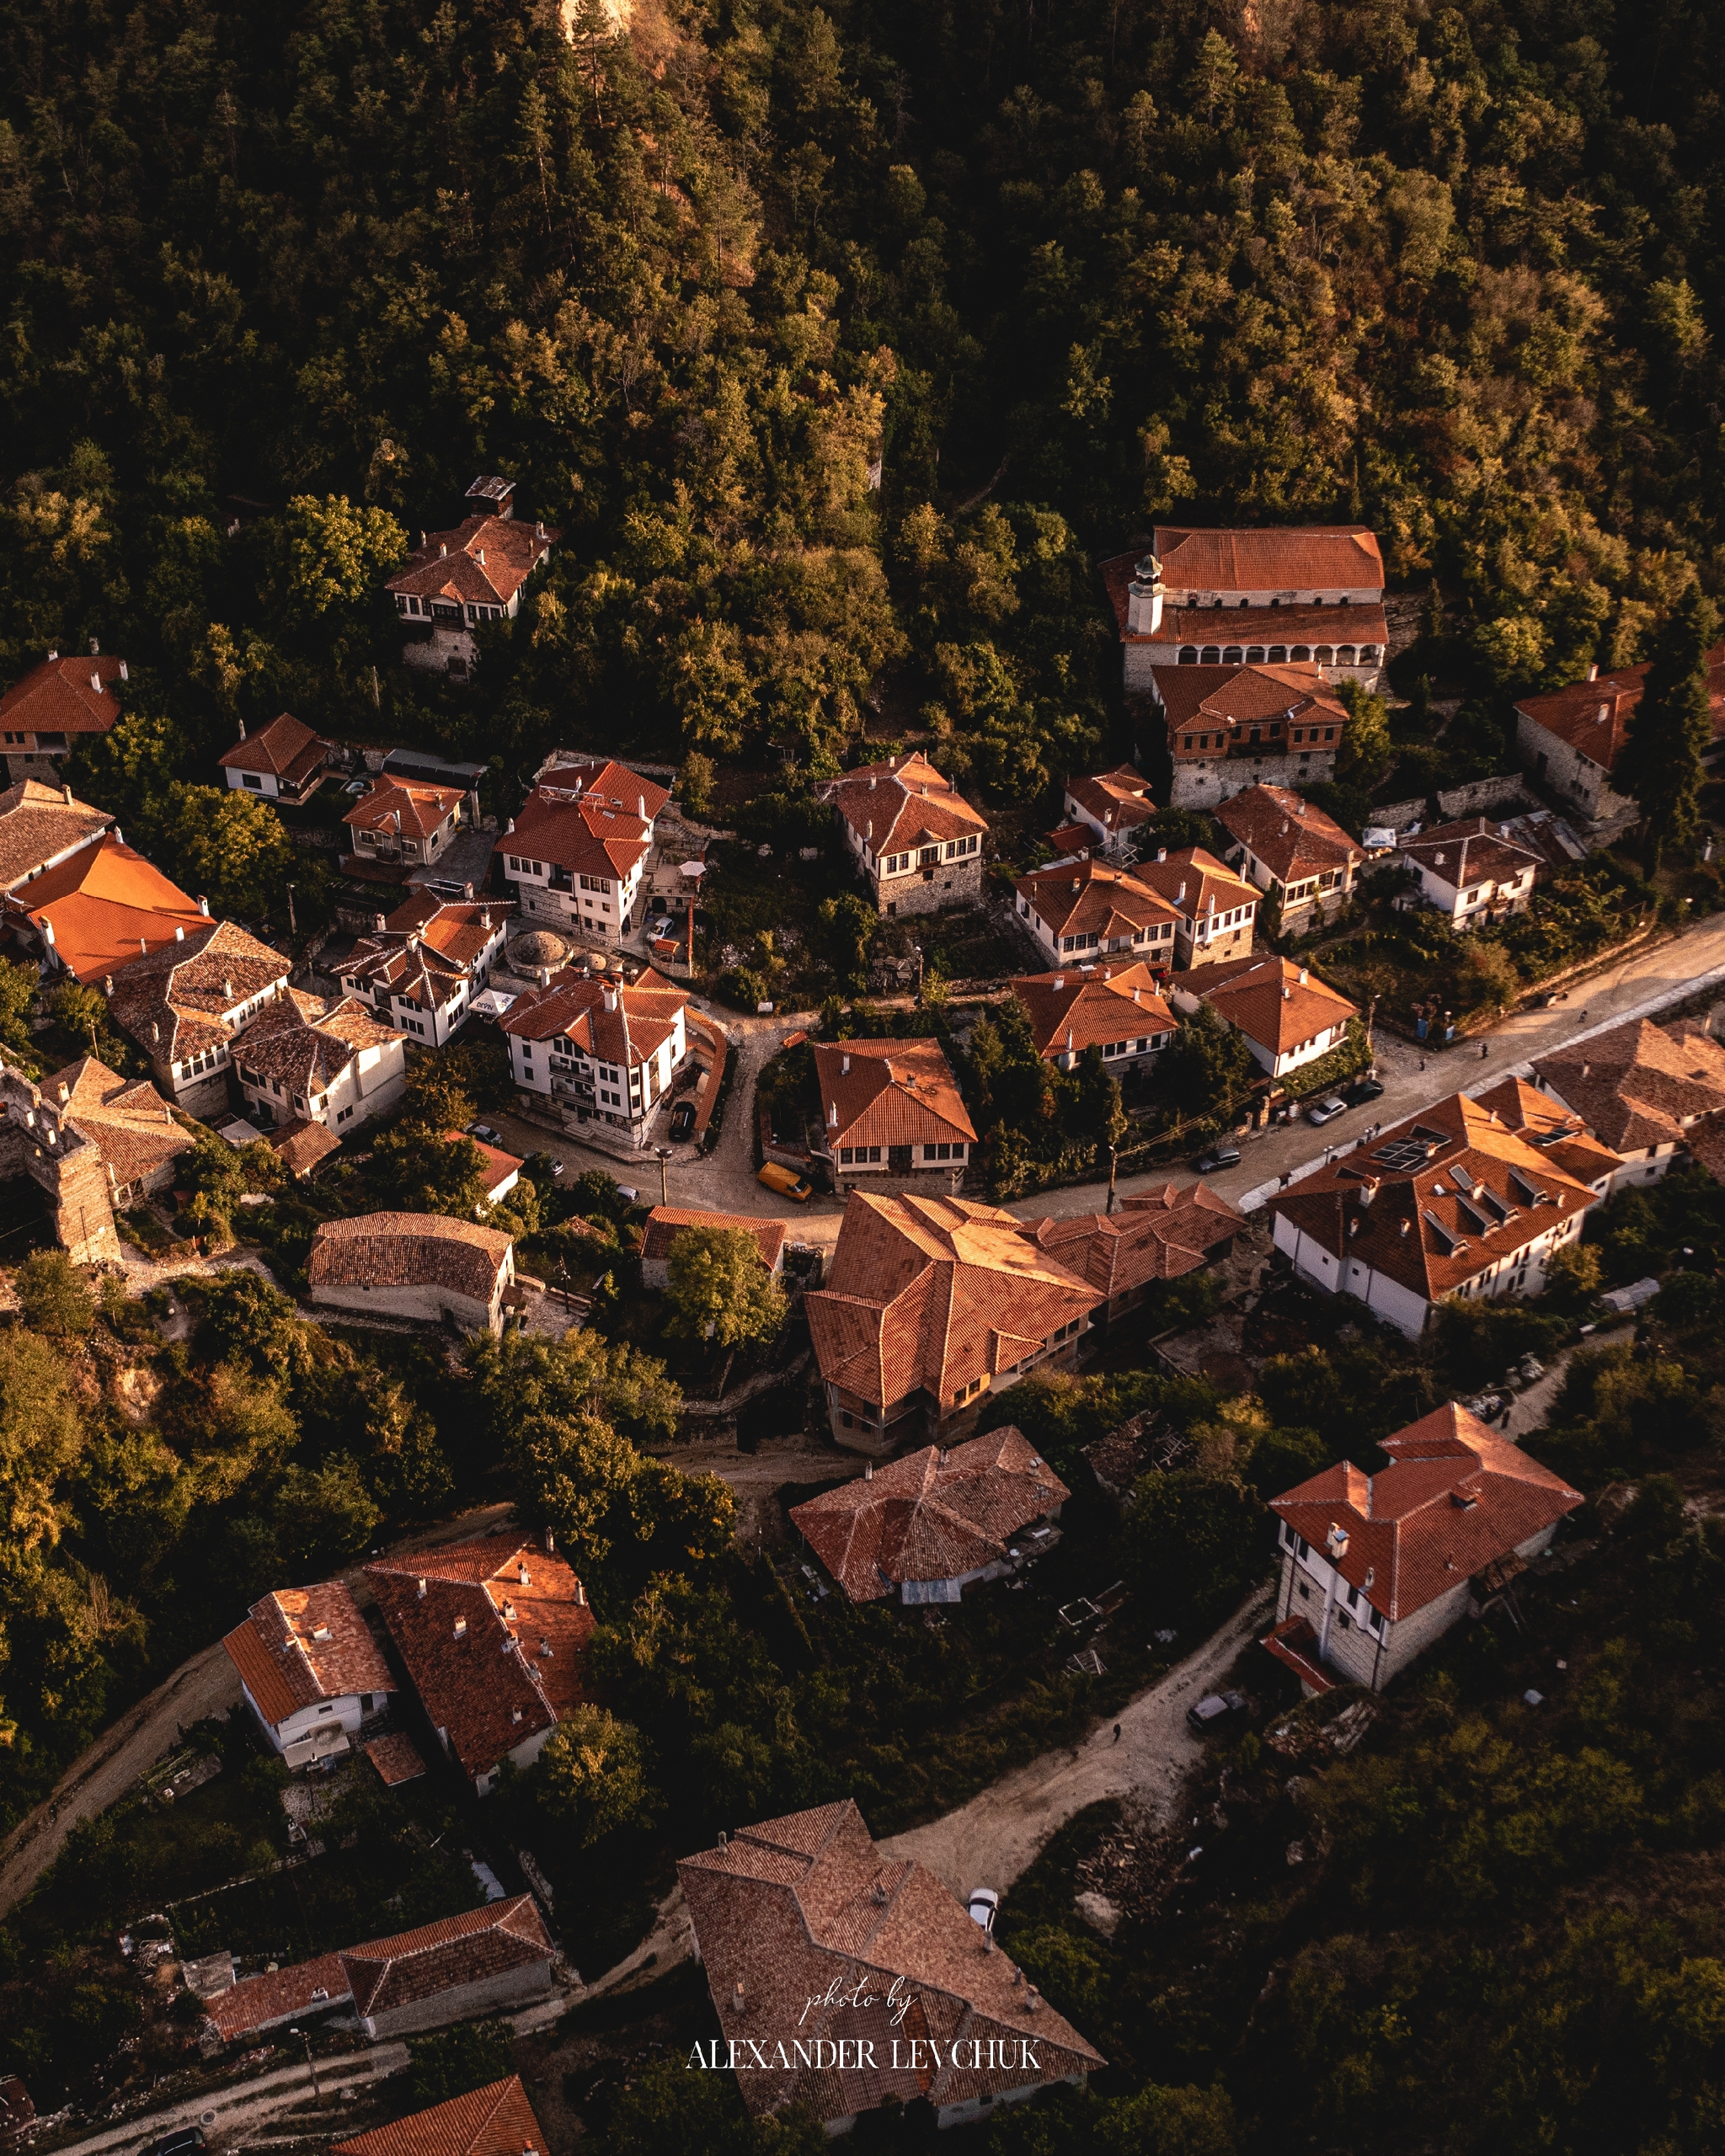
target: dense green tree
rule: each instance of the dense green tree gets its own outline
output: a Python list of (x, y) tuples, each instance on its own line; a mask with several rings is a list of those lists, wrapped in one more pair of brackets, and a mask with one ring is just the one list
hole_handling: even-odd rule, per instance
[(684, 1339), (711, 1341), (721, 1348), (766, 1346), (777, 1337), (789, 1308), (783, 1290), (762, 1263), (755, 1236), (742, 1229), (683, 1229), (671, 1239), (665, 1296), (668, 1331)]
[(1686, 854), (1692, 847), (1698, 821), (1700, 793), (1704, 776), (1702, 759), (1712, 739), (1707, 657), (1717, 632), (1717, 614), (1697, 585), (1691, 584), (1655, 640), (1653, 659), (1627, 739), (1613, 774), (1614, 784), (1635, 799), (1641, 813), (1648, 857), (1655, 866), (1666, 850)]
[(663, 1806), (649, 1774), (639, 1732), (595, 1704), (582, 1704), (563, 1713), (531, 1770), (537, 1802), (580, 1848), (588, 1849), (613, 1832), (650, 1827)]
[(66, 1341), (88, 1333), (94, 1321), (95, 1304), (87, 1279), (61, 1250), (34, 1252), (19, 1268), (13, 1285), (25, 1323), (36, 1331)]
[(1169, 1047), (1162, 1052), (1157, 1074), (1162, 1088), (1171, 1104), (1187, 1118), (1225, 1117), (1236, 1106), (1253, 1065), (1243, 1034), (1217, 1016), (1206, 1003), (1182, 1022)]

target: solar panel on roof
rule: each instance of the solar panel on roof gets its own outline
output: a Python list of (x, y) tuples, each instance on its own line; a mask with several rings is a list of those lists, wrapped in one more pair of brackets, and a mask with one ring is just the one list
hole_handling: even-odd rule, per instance
[(1370, 1158), (1386, 1168), (1400, 1171), (1417, 1169), (1425, 1164), (1429, 1152), (1428, 1145), (1411, 1139), (1403, 1139), (1392, 1141), (1373, 1153)]

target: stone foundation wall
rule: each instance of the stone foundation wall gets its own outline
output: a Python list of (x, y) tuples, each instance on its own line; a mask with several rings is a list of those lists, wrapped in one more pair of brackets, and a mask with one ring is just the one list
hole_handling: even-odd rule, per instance
[(970, 860), (937, 864), (929, 882), (915, 874), (891, 878), (878, 887), (878, 902), (883, 915), (891, 910), (895, 917), (920, 916), (954, 906), (980, 904), (982, 887), (982, 864), (980, 856)]

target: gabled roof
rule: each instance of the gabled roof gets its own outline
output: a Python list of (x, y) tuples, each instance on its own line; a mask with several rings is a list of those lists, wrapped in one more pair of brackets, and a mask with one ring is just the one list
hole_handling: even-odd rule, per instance
[(209, 926), (208, 915), (134, 849), (122, 843), (111, 831), (11, 894), (7, 900), (30, 921), (77, 979), (87, 985), (118, 970), (143, 953), (174, 944), (176, 929), (188, 937)]
[(1065, 786), (1065, 795), (1112, 832), (1128, 832), (1153, 819), (1156, 808), (1150, 796), (1149, 782), (1131, 766), (1122, 766), (1103, 774), (1068, 777)]
[(1274, 785), (1256, 785), (1231, 797), (1212, 810), (1216, 820), (1279, 880), (1285, 885), (1364, 862), (1364, 850), (1322, 809), (1291, 790)]
[[(837, 2122), (893, 2097), (943, 2107), (1080, 2074), (1104, 2063), (1064, 2017), (1042, 2000), (1033, 2015), (1028, 1983), (1007, 1952), (989, 1950), (981, 1932), (943, 1883), (918, 1863), (883, 1856), (852, 1801), (847, 1800), (738, 1829), (724, 1844), (681, 1860), (677, 1867), (712, 1999), (728, 2033), (740, 1986), (748, 2028), (762, 2043), (767, 2069), (739, 2073), (744, 2105), (756, 2116), (800, 2100), (825, 2121)], [(791, 2041), (832, 2042), (840, 2037), (873, 2041), (873, 2072), (809, 2068), (798, 2063)], [(937, 2065), (925, 2044), (917, 2072), (905, 2065), (911, 2036), (934, 2041)], [(963, 2057), (1014, 2063), (952, 2066), (955, 2040)], [(908, 1991), (914, 2001), (900, 2023), (898, 2001)]]
[(1573, 1180), (1591, 1186), (1608, 1179), (1623, 1163), (1620, 1154), (1589, 1131), (1581, 1115), (1518, 1077), (1509, 1076), (1475, 1097), (1478, 1107), (1498, 1114), (1507, 1128), (1519, 1134)]
[(280, 713), (253, 735), (245, 735), (218, 760), (218, 768), (273, 776), (296, 785), (323, 766), (328, 745), (310, 728), (287, 712)]
[(396, 1691), (395, 1681), (344, 1581), (334, 1580), (303, 1588), (277, 1590), (253, 1605), (247, 1620), (224, 1638), (223, 1647), (263, 1716), (275, 1726), (302, 1709), (352, 1695)]
[(306, 1267), (311, 1287), (435, 1286), (489, 1305), (513, 1243), (510, 1236), (474, 1222), (440, 1214), (382, 1212), (326, 1220), (316, 1229)]
[(1010, 1536), (1062, 1505), (1071, 1493), (1016, 1427), (1010, 1425), (945, 1451), (932, 1445), (872, 1470), (871, 1474), (821, 1493), (790, 1510), (789, 1517), (852, 1601), (879, 1600), (904, 1583), (951, 1580), (1007, 1560)]
[(677, 1233), (690, 1228), (740, 1231), (750, 1235), (757, 1245), (762, 1263), (771, 1271), (777, 1267), (785, 1242), (788, 1224), (782, 1220), (662, 1205), (653, 1208), (648, 1217), (640, 1256), (644, 1261), (667, 1262)]
[(536, 786), (553, 792), (568, 790), (602, 806), (652, 822), (671, 798), (670, 790), (654, 780), (633, 771), (613, 760), (601, 760), (558, 751), (536, 773)]
[(331, 1154), (339, 1150), (341, 1140), (327, 1125), (296, 1117), (265, 1134), (264, 1141), (295, 1177), (307, 1177)]
[(1300, 728), (1318, 725), (1334, 729), (1338, 741), (1349, 713), (1315, 664), (1303, 663), (1200, 664), (1159, 670), (1156, 689), (1163, 706), (1170, 755), (1176, 760), (1202, 761), (1223, 755), (1252, 756), (1296, 753), (1302, 744), (1293, 737)]
[(475, 515), (452, 529), (429, 534), (409, 556), (407, 565), (387, 582), (386, 589), (393, 595), (415, 595), (425, 600), (507, 606), (561, 535), (510, 517)]
[(921, 1390), (950, 1412), (957, 1393), (980, 1377), (997, 1375), (1037, 1353), (1051, 1336), (1087, 1316), (1099, 1298), (1083, 1280), (1026, 1241), (1016, 1215), (964, 1199), (884, 1197), (852, 1193), (824, 1288), (804, 1297), (804, 1309), (823, 1377), (879, 1407), (891, 1407)]
[[(1283, 663), (1270, 654), (1281, 652), (1295, 663), (1309, 662), (1318, 650), (1375, 646), (1381, 654), (1388, 641), (1386, 616), (1381, 600), (1347, 606), (1283, 605), (1222, 607), (1206, 603), (1188, 606), (1178, 603), (1185, 594), (1179, 590), (1165, 600), (1159, 625), (1154, 632), (1130, 631), (1130, 588), (1140, 556), (1128, 553), (1102, 563), (1099, 572), (1114, 611), (1119, 640), (1124, 643), (1151, 645), (1165, 651), (1170, 647), (1240, 650), (1242, 659), (1256, 649), (1272, 664)], [(1164, 679), (1170, 670), (1167, 662), (1156, 670)]]
[(1201, 1183), (1181, 1189), (1169, 1184), (1161, 1191), (1125, 1198), (1119, 1212), (1040, 1219), (1025, 1225), (1023, 1231), (1034, 1244), (1109, 1299), (1151, 1281), (1179, 1278), (1209, 1263), (1211, 1253), (1240, 1231), (1244, 1218), (1229, 1201)]
[(924, 756), (916, 754), (857, 768), (821, 787), (823, 798), (833, 802), (842, 818), (877, 857), (987, 832), (987, 821)]
[(121, 713), (115, 684), (126, 678), (126, 662), (116, 658), (96, 655), (83, 657), (56, 654), (30, 670), (0, 697), (0, 723), (6, 729), (38, 734), (101, 734), (111, 729)]
[(624, 878), (650, 850), (651, 825), (630, 810), (613, 808), (601, 798), (564, 795), (542, 784), (530, 792), (510, 829), (497, 839), (493, 852), (550, 862), (573, 875), (587, 874), (606, 879)]
[(1357, 1150), (1268, 1201), (1268, 1208), (1339, 1262), (1338, 1288), (1375, 1270), (1426, 1300), (1436, 1300), (1596, 1202), (1598, 1195), (1491, 1108), (1457, 1093), (1429, 1105), (1381, 1134), (1365, 1154)]
[[(1650, 667), (1643, 664), (1601, 675), (1546, 692), (1525, 695), (1517, 700), (1514, 709), (1610, 773), (1629, 737)], [(1725, 642), (1706, 653), (1709, 712), (1714, 739), (1725, 732)]]
[(416, 892), (367, 936), (360, 939), (339, 966), (341, 979), (350, 987), (374, 992), (380, 987), (426, 1010), (446, 1006), (501, 934), (514, 903), (504, 900), (444, 900), (424, 890)]
[(110, 1006), (116, 1022), (151, 1055), (169, 1064), (228, 1042), (232, 1036), (229, 1021), (238, 1011), (287, 980), (292, 961), (232, 923), (202, 918), (184, 937), (123, 964), (114, 974)]
[(579, 1578), (565, 1561), (533, 1543), (494, 1536), (388, 1559), (366, 1566), (366, 1577), (434, 1728), (444, 1731), (451, 1753), (469, 1776), (490, 1773), (505, 1756), (583, 1700), (583, 1657), (595, 1623)]
[(1248, 528), (1205, 528), (1166, 526), (1156, 527), (1153, 544), (1168, 591), (1206, 595), (1226, 592), (1373, 590), (1381, 595), (1384, 586), (1383, 561), (1375, 532), (1360, 526)]
[(237, 1043), (233, 1058), (244, 1072), (281, 1082), (290, 1096), (307, 1099), (325, 1091), (361, 1051), (403, 1039), (400, 1031), (380, 1022), (355, 998), (344, 995), (326, 1000), (290, 988), (257, 1015)]
[(547, 2143), (518, 2075), (512, 2075), (334, 2145), (332, 2156), (545, 2156)]
[(70, 788), (51, 787), (28, 779), (0, 792), (0, 890), (9, 891), (67, 853), (89, 845), (113, 825), (113, 816), (74, 798)]
[(398, 832), (404, 837), (425, 840), (436, 831), (466, 798), (462, 789), (396, 777), (381, 776), (374, 779), (371, 792), (356, 800), (344, 813), (342, 820), (357, 830)]
[(1257, 904), (1263, 896), (1255, 885), (1236, 874), (1203, 847), (1188, 847), (1168, 853), (1166, 857), (1140, 864), (1132, 873), (1167, 905), (1190, 922), (1208, 915)]
[(1035, 870), (1017, 879), (1014, 889), (1025, 899), (1053, 934), (1094, 933), (1103, 939), (1131, 936), (1145, 927), (1172, 921), (1175, 909), (1146, 880), (1142, 868), (1119, 869), (1090, 858)]
[(1480, 816), (1436, 827), (1401, 841), (1399, 851), (1455, 890), (1487, 880), (1512, 880), (1525, 870), (1543, 866), (1543, 855), (1505, 836), (1498, 824)]
[(959, 1140), (974, 1144), (977, 1135), (940, 1043), (933, 1039), (852, 1039), (813, 1046), (827, 1147), (862, 1144), (884, 1146)]
[[(1271, 1508), (1316, 1550), (1331, 1557), (1344, 1579), (1391, 1622), (1404, 1620), (1543, 1531), (1585, 1502), (1580, 1494), (1508, 1439), (1493, 1434), (1464, 1407), (1450, 1402), (1382, 1442), (1392, 1465), (1375, 1476), (1341, 1462), (1271, 1501)], [(1347, 1548), (1338, 1557), (1328, 1550), (1328, 1537), (1335, 1526), (1347, 1533)]]
[(1644, 1019), (1630, 1022), (1538, 1059), (1532, 1068), (1541, 1085), (1585, 1120), (1592, 1132), (1619, 1154), (1679, 1141), (1696, 1122), (1725, 1111), (1725, 1049), (1695, 1020), (1680, 1020), (1664, 1027)]
[(1297, 1049), (1322, 1033), (1358, 1015), (1357, 1007), (1302, 965), (1279, 956), (1241, 958), (1206, 968), (1191, 979), (1190, 990), (1253, 1042), (1279, 1055)]
[(1122, 964), (1077, 967), (1013, 979), (1009, 985), (1028, 1015), (1039, 1054), (1049, 1059), (1065, 1054), (1081, 1055), (1086, 1049), (1173, 1032), (1178, 1022), (1158, 990), (1152, 974), (1140, 960)]
[(144, 1180), (164, 1165), (193, 1149), (197, 1141), (175, 1118), (168, 1103), (148, 1081), (124, 1079), (93, 1056), (86, 1056), (40, 1082), (40, 1096), (61, 1102), (61, 1111), (94, 1145), (116, 1184), (123, 1187)]
[(675, 1036), (678, 1014), (686, 1008), (686, 995), (649, 969), (625, 985), (567, 973), (544, 988), (521, 993), (499, 1022), (504, 1033), (537, 1043), (568, 1039), (577, 1052), (612, 1065), (637, 1067)]

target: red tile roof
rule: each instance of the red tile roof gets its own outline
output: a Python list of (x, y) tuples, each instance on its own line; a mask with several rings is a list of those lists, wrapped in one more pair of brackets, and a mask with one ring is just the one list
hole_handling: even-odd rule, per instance
[(110, 730), (121, 713), (115, 684), (126, 677), (126, 662), (114, 657), (57, 655), (35, 666), (0, 697), (0, 725), (9, 730), (35, 734), (100, 734)]
[(786, 1237), (788, 1223), (782, 1220), (668, 1206), (655, 1206), (649, 1214), (640, 1255), (644, 1261), (667, 1262), (677, 1233), (687, 1228), (736, 1230), (750, 1235), (756, 1242), (763, 1264), (771, 1271), (778, 1266)]
[(814, 1054), (827, 1146), (921, 1145), (930, 1142), (975, 1141), (976, 1133), (940, 1043), (933, 1039), (850, 1039), (814, 1044)]
[[(724, 2036), (760, 2045), (768, 2068), (739, 2073), (743, 2103), (756, 2116), (800, 2100), (825, 2122), (846, 2120), (894, 2096), (941, 2107), (1081, 2074), (1103, 2063), (1098, 2053), (1029, 1986), (1007, 1952), (990, 1950), (983, 1934), (934, 1875), (916, 1862), (884, 1858), (851, 1800), (741, 1828), (723, 1845), (681, 1860), (677, 1868)], [(837, 2039), (873, 2041), (874, 2071), (800, 2064), (793, 2045), (825, 2042), (828, 2059)], [(906, 2065), (911, 2039), (920, 2039), (920, 2071)], [(886, 2000), (912, 1999), (900, 2021)], [(854, 2004), (859, 1991), (880, 2004)]]
[(345, 1582), (337, 1579), (303, 1588), (277, 1590), (252, 1606), (248, 1620), (224, 1638), (224, 1646), (260, 1711), (271, 1724), (279, 1724), (298, 1710), (346, 1696), (395, 1691), (394, 1679)]
[(404, 1039), (398, 1029), (378, 1021), (358, 1000), (345, 995), (326, 1000), (291, 988), (257, 1013), (233, 1049), (233, 1061), (243, 1076), (280, 1081), (289, 1097), (307, 1101), (323, 1094), (362, 1051)]
[(650, 825), (630, 810), (614, 809), (597, 798), (572, 798), (541, 784), (527, 796), (512, 825), (495, 842), (494, 854), (536, 860), (563, 868), (572, 876), (583, 874), (623, 881), (650, 851)]
[(1134, 766), (1123, 766), (1103, 774), (1068, 777), (1065, 785), (1065, 796), (1114, 833), (1130, 831), (1153, 819), (1156, 808), (1150, 795), (1149, 782)]
[(980, 1377), (998, 1375), (1036, 1354), (1053, 1335), (1086, 1317), (1099, 1299), (1093, 1288), (1024, 1241), (1023, 1223), (1009, 1213), (960, 1199), (883, 1197), (852, 1193), (824, 1289), (804, 1296), (804, 1307), (823, 1379), (879, 1407), (890, 1409), (922, 1390), (946, 1413), (953, 1411), (955, 1396)]
[(387, 583), (387, 591), (452, 602), (507, 606), (561, 535), (510, 517), (474, 515), (451, 530), (430, 533), (409, 556), (407, 566)]
[(117, 1185), (123, 1187), (142, 1182), (166, 1164), (193, 1149), (197, 1141), (148, 1081), (123, 1079), (94, 1057), (85, 1057), (40, 1082), (41, 1097), (61, 1103), (61, 1112), (94, 1145)]
[[(1114, 612), (1121, 643), (1216, 649), (1263, 650), (1269, 664), (1284, 663), (1268, 657), (1272, 651), (1286, 652), (1293, 664), (1309, 662), (1319, 649), (1375, 648), (1381, 654), (1387, 643), (1387, 619), (1381, 601), (1340, 606), (1283, 605), (1279, 606), (1220, 607), (1206, 603), (1188, 606), (1166, 601), (1156, 632), (1130, 632), (1130, 587), (1139, 557), (1127, 553), (1101, 563), (1100, 574)], [(1156, 670), (1165, 679), (1169, 669), (1166, 664)]]
[(244, 736), (218, 760), (218, 768), (274, 776), (296, 787), (324, 766), (328, 744), (312, 728), (287, 712), (280, 713), (253, 735)]
[(1276, 1057), (1293, 1051), (1358, 1015), (1357, 1007), (1304, 966), (1280, 957), (1255, 957), (1217, 963), (1192, 979), (1192, 990), (1220, 1017)]
[(1582, 1116), (1520, 1079), (1512, 1075), (1475, 1097), (1478, 1107), (1498, 1115), (1507, 1128), (1523, 1135), (1566, 1175), (1589, 1186), (1607, 1180), (1623, 1164), (1620, 1154), (1587, 1130)]
[(72, 797), (70, 787), (51, 787), (27, 779), (0, 793), (0, 890), (9, 891), (66, 852), (88, 845), (114, 825), (112, 815)]
[(382, 926), (357, 942), (339, 969), (344, 985), (374, 993), (381, 987), (426, 1011), (445, 1008), (483, 956), (496, 942), (514, 906), (509, 900), (443, 900), (420, 890), (389, 915)]
[(1401, 842), (1400, 852), (1456, 890), (1482, 882), (1513, 880), (1525, 871), (1544, 865), (1541, 852), (1503, 837), (1497, 823), (1482, 816), (1435, 827)]
[(353, 803), (341, 819), (356, 830), (393, 833), (422, 841), (432, 835), (455, 814), (466, 797), (462, 789), (389, 776), (375, 777), (370, 792)]
[(834, 803), (842, 818), (867, 844), (876, 857), (988, 831), (986, 819), (920, 753), (881, 764), (858, 767), (821, 787), (822, 797)]
[(1290, 790), (1274, 785), (1258, 785), (1246, 789), (1220, 803), (1212, 812), (1217, 821), (1284, 886), (1363, 862), (1363, 849), (1321, 808)]
[(1333, 750), (1341, 739), (1349, 714), (1314, 664), (1244, 664), (1160, 669), (1155, 688), (1163, 706), (1170, 755), (1177, 761), (1200, 761), (1222, 755), (1258, 757), (1296, 753), (1322, 741)]
[(1381, 556), (1375, 533), (1368, 526), (1313, 526), (1240, 528), (1156, 527), (1153, 544), (1167, 590), (1199, 595), (1227, 592), (1370, 590), (1381, 595), (1385, 582)]
[(1271, 1196), (1268, 1208), (1340, 1262), (1375, 1270), (1426, 1300), (1435, 1301), (1596, 1202), (1596, 1193), (1484, 1104), (1456, 1093), (1429, 1105), (1381, 1134), (1368, 1151), (1355, 1150), (1293, 1188)]
[(7, 896), (7, 905), (30, 921), (80, 983), (96, 983), (145, 953), (174, 944), (176, 929), (188, 937), (208, 928), (208, 915), (143, 857), (110, 832)]
[(1120, 1212), (1041, 1219), (1024, 1225), (1026, 1236), (1110, 1300), (1151, 1281), (1178, 1278), (1210, 1263), (1211, 1254), (1240, 1231), (1244, 1218), (1229, 1201), (1200, 1183), (1183, 1189), (1172, 1186), (1124, 1198)]
[[(1610, 774), (1627, 740), (1650, 668), (1642, 664), (1546, 692), (1525, 696), (1517, 700), (1515, 708)], [(1709, 713), (1714, 740), (1725, 733), (1725, 642), (1707, 653)]]
[(309, 1175), (329, 1155), (339, 1150), (341, 1141), (326, 1125), (296, 1118), (264, 1134), (264, 1141), (291, 1172), (297, 1177)]
[(1252, 883), (1240, 877), (1202, 847), (1188, 847), (1168, 853), (1165, 858), (1140, 863), (1132, 873), (1164, 900), (1166, 905), (1191, 922), (1205, 915), (1228, 911), (1258, 902), (1263, 894)]
[(411, 1737), (402, 1732), (391, 1732), (370, 1740), (364, 1748), (365, 1754), (387, 1787), (395, 1787), (423, 1776), (426, 1771), (425, 1764)]
[(685, 993), (649, 969), (628, 985), (567, 972), (544, 988), (521, 993), (499, 1022), (503, 1032), (536, 1042), (569, 1039), (580, 1053), (609, 1064), (637, 1068), (676, 1034), (677, 1014), (686, 1007)]
[(323, 1221), (316, 1230), (306, 1267), (310, 1287), (438, 1287), (489, 1305), (512, 1246), (511, 1236), (471, 1221), (430, 1214), (380, 1212)]
[(789, 1516), (834, 1578), (855, 1603), (883, 1598), (905, 1582), (948, 1581), (1008, 1560), (1010, 1537), (1063, 1505), (1071, 1492), (1016, 1427), (1006, 1427), (944, 1452), (930, 1445), (791, 1508)]
[(243, 1979), (205, 2003), (206, 2016), (225, 2041), (234, 2042), (292, 2020), (302, 2014), (320, 2013), (351, 2000), (351, 1983), (339, 1954), (328, 1954), (311, 1961)]
[(1331, 1528), (1339, 1526), (1348, 1534), (1348, 1548), (1334, 1561), (1343, 1578), (1385, 1617), (1400, 1622), (1503, 1557), (1583, 1503), (1583, 1497), (1508, 1439), (1493, 1435), (1464, 1407), (1450, 1402), (1382, 1442), (1392, 1465), (1373, 1476), (1343, 1461), (1271, 1501), (1271, 1508), (1316, 1550), (1327, 1555)]
[(1142, 868), (1119, 869), (1089, 859), (1035, 870), (1016, 880), (1015, 889), (1055, 935), (1094, 933), (1103, 940), (1135, 936), (1140, 929), (1172, 921), (1175, 910), (1146, 879)]
[(1039, 1053), (1049, 1059), (1068, 1053), (1080, 1056), (1089, 1046), (1101, 1047), (1172, 1035), (1178, 1022), (1157, 989), (1153, 974), (1141, 961), (1121, 964), (1077, 967), (1012, 979), (1011, 988), (1027, 1013)]
[(238, 1011), (286, 982), (293, 962), (232, 923), (201, 918), (181, 941), (167, 942), (146, 956), (136, 956), (115, 971), (110, 1005), (116, 1022), (153, 1058), (168, 1065), (232, 1043)]
[(551, 760), (536, 775), (536, 786), (548, 791), (568, 790), (600, 804), (652, 822), (671, 798), (670, 790), (653, 779), (637, 773), (611, 760), (601, 760), (576, 756), (564, 760)]
[(451, 1751), (468, 1775), (488, 1774), (510, 1752), (583, 1700), (583, 1657), (595, 1622), (579, 1581), (567, 1562), (533, 1544), (492, 1537), (390, 1559), (365, 1567), (366, 1577), (434, 1727), (445, 1732)]
[(519, 2076), (512, 2075), (334, 2145), (332, 2156), (545, 2156), (547, 2143)]
[(1664, 1027), (1646, 1020), (1634, 1020), (1538, 1059), (1532, 1067), (1540, 1084), (1584, 1119), (1591, 1132), (1621, 1155), (1652, 1146), (1681, 1142), (1692, 1126), (1725, 1110), (1725, 1050), (1697, 1021), (1682, 1020)]

